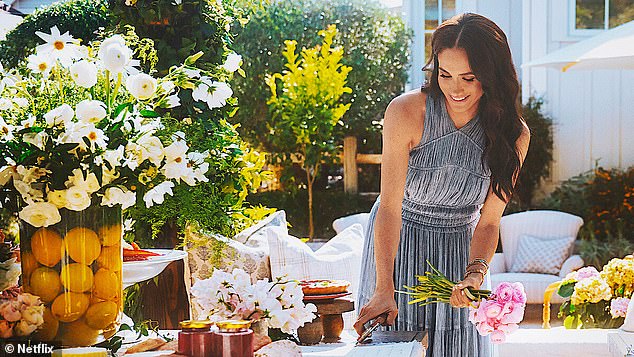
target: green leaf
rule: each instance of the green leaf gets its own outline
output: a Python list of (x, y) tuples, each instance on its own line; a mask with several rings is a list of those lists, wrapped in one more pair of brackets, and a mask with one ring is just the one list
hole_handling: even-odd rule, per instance
[(116, 118), (120, 115), (122, 111), (126, 109), (129, 111), (130, 111), (134, 108), (133, 107), (132, 103), (123, 103), (116, 107), (116, 108), (113, 113), (113, 117)]
[(557, 292), (561, 297), (565, 298), (569, 297), (573, 294), (574, 290), (575, 282), (570, 282), (560, 285), (560, 286)]
[(203, 57), (204, 52), (200, 51), (195, 54), (190, 56), (185, 59), (185, 65), (189, 65), (190, 66), (194, 64), (202, 55)]
[(159, 114), (152, 110), (149, 110), (145, 109), (140, 111), (141, 116), (147, 118), (156, 118), (160, 116)]

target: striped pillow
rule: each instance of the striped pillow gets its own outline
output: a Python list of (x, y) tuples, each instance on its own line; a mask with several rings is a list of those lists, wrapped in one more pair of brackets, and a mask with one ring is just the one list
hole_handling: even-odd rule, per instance
[(519, 241), (515, 257), (510, 272), (531, 273), (559, 274), (562, 264), (570, 255), (572, 246), (576, 237), (550, 238), (542, 238), (526, 235), (519, 236)]

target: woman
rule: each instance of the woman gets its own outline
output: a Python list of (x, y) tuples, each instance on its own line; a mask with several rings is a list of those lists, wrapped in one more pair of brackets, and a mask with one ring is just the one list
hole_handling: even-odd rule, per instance
[[(468, 319), (468, 300), (462, 289), (468, 287), (478, 289), (488, 278), (487, 269), (497, 247), (500, 218), (513, 191), (513, 187), (529, 145), (529, 130), (521, 117), (518, 99), (519, 85), (505, 34), (496, 24), (481, 15), (468, 13), (456, 16), (440, 25), (432, 36), (432, 57), (425, 68), (431, 68), (430, 83), (421, 90), (406, 93), (394, 99), (387, 108), (384, 117), (381, 195), (373, 207), (364, 250), (358, 306), (362, 306), (355, 328), (359, 334), (363, 332), (365, 323), (378, 318), (386, 325), (394, 325), (399, 330), (427, 330), (429, 342), (427, 356), (436, 357), (460, 356), (479, 357), (492, 355), (492, 348), (487, 337), (480, 336)], [(434, 304), (422, 307), (407, 304), (408, 296), (393, 292), (416, 284), (415, 275), (430, 271), (427, 260), (452, 280), (460, 282), (452, 293), (451, 304)]]

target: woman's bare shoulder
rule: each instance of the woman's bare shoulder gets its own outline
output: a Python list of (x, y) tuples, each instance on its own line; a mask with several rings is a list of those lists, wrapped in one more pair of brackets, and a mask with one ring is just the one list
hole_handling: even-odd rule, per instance
[(411, 146), (419, 142), (423, 129), (425, 114), (426, 98), (426, 94), (418, 90), (413, 90), (402, 94), (392, 100), (386, 110), (385, 117), (384, 128), (390, 127), (401, 136), (404, 134), (407, 136)]

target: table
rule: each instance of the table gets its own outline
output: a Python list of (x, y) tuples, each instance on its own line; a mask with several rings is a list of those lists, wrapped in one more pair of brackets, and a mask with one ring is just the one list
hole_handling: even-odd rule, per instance
[(344, 330), (341, 335), (341, 339), (336, 343), (321, 343), (317, 345), (307, 346), (299, 346), (302, 352), (302, 356), (315, 357), (371, 357), (375, 356), (388, 357), (424, 357), (425, 355), (422, 341), (425, 334), (422, 332), (414, 333), (414, 340), (410, 342), (394, 343), (384, 343), (373, 345), (364, 345), (355, 347), (357, 334), (351, 330)]
[(560, 357), (611, 357), (610, 353), (608, 349), (608, 335), (617, 331), (613, 329), (566, 329), (562, 326), (549, 329), (531, 328), (521, 328), (507, 336), (505, 343), (498, 345), (499, 357), (535, 357), (539, 356)]
[[(634, 333), (617, 330), (616, 331), (608, 334), (608, 345), (610, 356), (615, 357), (634, 356)], [(626, 354), (631, 351), (632, 351), (630, 355)]]

